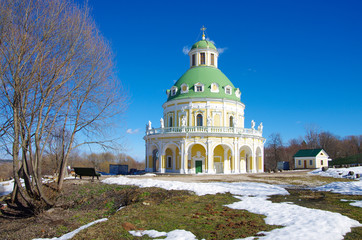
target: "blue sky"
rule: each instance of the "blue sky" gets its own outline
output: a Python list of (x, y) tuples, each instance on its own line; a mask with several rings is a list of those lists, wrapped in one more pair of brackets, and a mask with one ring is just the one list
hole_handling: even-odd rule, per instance
[(137, 1), (89, 0), (94, 19), (104, 36), (110, 41), (115, 52), (119, 79), (127, 90), (130, 98), (130, 104), (127, 111), (119, 121), (123, 128), (113, 132), (121, 137), (128, 153), (140, 161), (144, 159), (144, 137), (145, 124), (150, 120), (156, 128), (162, 115), (162, 105), (166, 100), (165, 92), (189, 68), (189, 57), (182, 52), (184, 47), (189, 47), (201, 38), (200, 28), (205, 24), (207, 37), (215, 42), (216, 46), (224, 50), (219, 59), (219, 67), (223, 72), (242, 92), (241, 101), (246, 105), (245, 114), (245, 124), (248, 128), (252, 119), (258, 124), (262, 121), (264, 126), (264, 138), (275, 132), (280, 133), (285, 143), (292, 138), (296, 138), (305, 134), (305, 127), (311, 124), (318, 126), (322, 130), (342, 136), (362, 134), (362, 82), (362, 1), (305, 0), (301, 1), (280, 0), (226, 1)]

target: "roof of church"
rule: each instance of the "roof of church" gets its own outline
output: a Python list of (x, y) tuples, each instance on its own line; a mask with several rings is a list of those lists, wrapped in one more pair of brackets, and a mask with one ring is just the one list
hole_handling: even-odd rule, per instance
[[(202, 66), (190, 68), (187, 72), (182, 75), (174, 85), (178, 88), (177, 93), (173, 96), (169, 95), (167, 101), (179, 99), (192, 98), (224, 98), (226, 99), (240, 101), (240, 99), (235, 94), (236, 89), (230, 80), (218, 69), (214, 67)], [(195, 92), (194, 86), (196, 83), (200, 83), (204, 85), (204, 92)], [(219, 92), (211, 92), (211, 84), (216, 82), (219, 86)], [(188, 93), (181, 93), (181, 84), (188, 84)], [(229, 85), (231, 88), (231, 95), (225, 93), (225, 87)]]
[(323, 149), (302, 149), (298, 151), (293, 157), (314, 157), (318, 155)]
[(212, 49), (217, 50), (215, 46), (212, 42), (205, 40), (201, 40), (197, 42), (191, 47), (191, 50), (196, 48), (203, 49)]

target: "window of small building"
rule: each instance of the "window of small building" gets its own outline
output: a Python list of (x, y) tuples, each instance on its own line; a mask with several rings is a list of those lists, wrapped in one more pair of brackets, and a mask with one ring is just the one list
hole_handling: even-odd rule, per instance
[(321, 165), (323, 165), (323, 160), (321, 160)]
[(172, 166), (172, 158), (173, 157), (169, 156), (167, 158), (167, 168), (171, 168)]
[(298, 160), (298, 165), (301, 165), (301, 160)]
[(234, 121), (233, 116), (230, 116), (229, 121), (229, 125), (230, 127), (234, 127)]
[(205, 65), (206, 61), (205, 57), (205, 53), (200, 53), (200, 63), (201, 65)]
[(211, 65), (215, 65), (214, 62), (214, 55), (212, 52), (210, 57)]
[(313, 165), (313, 160), (310, 160), (310, 165)]
[(198, 114), (197, 117), (197, 126), (203, 126), (203, 118), (202, 114)]
[(192, 66), (195, 66), (196, 64), (196, 54), (193, 54), (192, 57)]
[(173, 119), (171, 115), (169, 118), (169, 127), (173, 127)]

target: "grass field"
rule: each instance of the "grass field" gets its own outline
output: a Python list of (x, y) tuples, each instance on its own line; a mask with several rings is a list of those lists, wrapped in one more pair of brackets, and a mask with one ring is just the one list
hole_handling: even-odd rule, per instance
[[(264, 220), (265, 216), (256, 214), (243, 210), (232, 209), (224, 206), (237, 201), (230, 193), (222, 194), (198, 196), (191, 192), (187, 191), (166, 190), (154, 187), (148, 188), (140, 188), (132, 186), (108, 185), (98, 181), (92, 182), (85, 180), (70, 180), (65, 182), (65, 188), (62, 194), (58, 199), (56, 207), (39, 216), (25, 219), (12, 219), (0, 218), (0, 223), (2, 230), (0, 234), (0, 239), (32, 239), (38, 237), (59, 237), (92, 221), (106, 217), (108, 221), (96, 224), (78, 233), (73, 239), (149, 239), (148, 235), (141, 237), (134, 237), (127, 231), (134, 230), (154, 230), (169, 232), (176, 229), (183, 229), (191, 232), (199, 239), (234, 239), (254, 236), (256, 239), (264, 234), (257, 234), (261, 231), (269, 231), (283, 226), (267, 225)], [(326, 192), (318, 192), (306, 189), (309, 184), (313, 186), (342, 180), (317, 176), (308, 175), (290, 176), (278, 175), (269, 177), (268, 183), (283, 182), (291, 186), (287, 189), (290, 195), (275, 195), (270, 198), (273, 202), (291, 202), (304, 207), (320, 209), (333, 212), (337, 212), (361, 222), (362, 218), (362, 208), (351, 206), (348, 201), (340, 200), (362, 200), (362, 196), (354, 196), (337, 194)], [(354, 228), (344, 239), (362, 239), (362, 227)], [(256, 175), (255, 180), (261, 180)], [(120, 206), (124, 207), (119, 210)]]

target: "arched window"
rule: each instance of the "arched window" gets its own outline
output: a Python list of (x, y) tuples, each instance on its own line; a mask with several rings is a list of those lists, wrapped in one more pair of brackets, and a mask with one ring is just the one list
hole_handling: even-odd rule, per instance
[(203, 126), (203, 118), (202, 114), (198, 114), (197, 117), (197, 126)]
[(173, 119), (171, 115), (169, 118), (169, 127), (173, 127)]
[(229, 126), (232, 127), (234, 127), (234, 121), (233, 116), (230, 116), (229, 122)]

